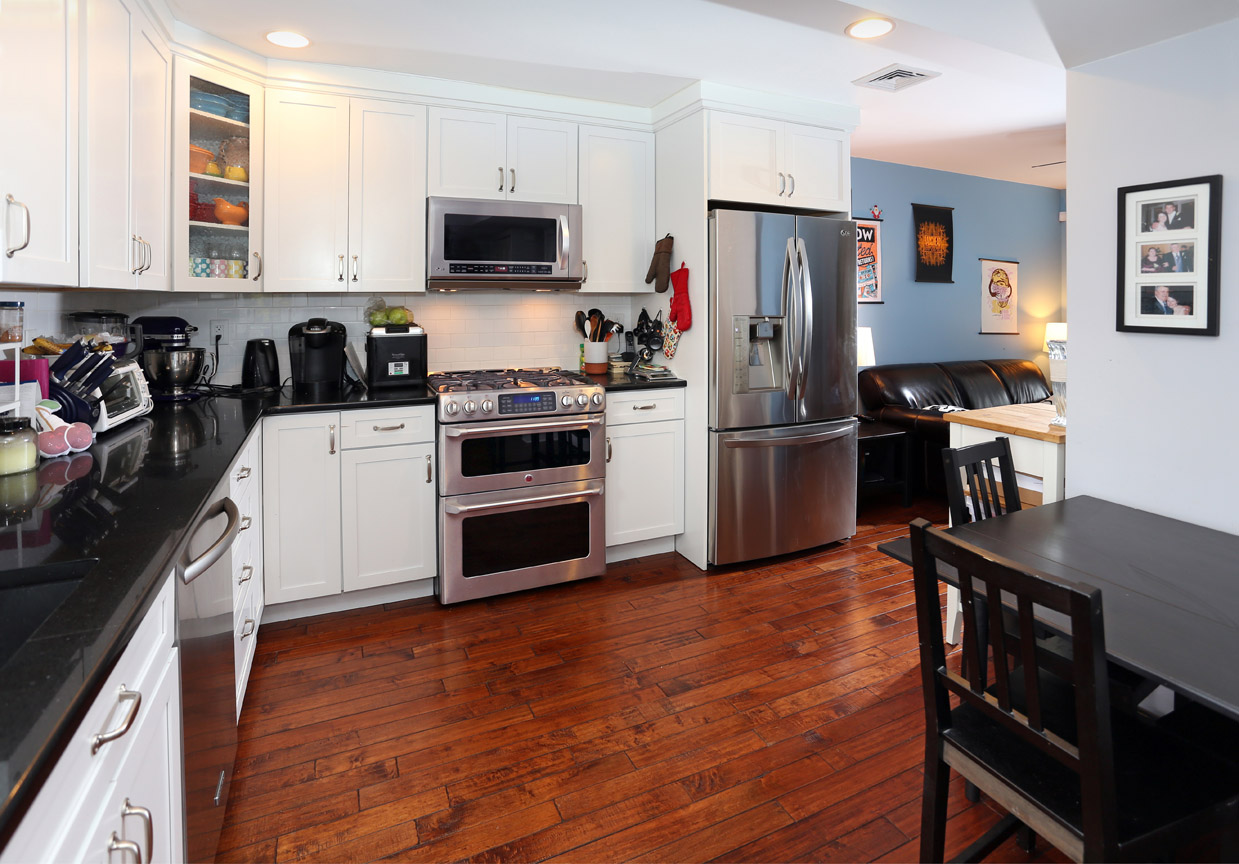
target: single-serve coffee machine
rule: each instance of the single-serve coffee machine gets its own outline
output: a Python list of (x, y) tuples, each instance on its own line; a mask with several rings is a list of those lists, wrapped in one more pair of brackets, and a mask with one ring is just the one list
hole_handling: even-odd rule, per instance
[(345, 325), (322, 318), (313, 318), (308, 321), (293, 325), (289, 331), (289, 352), (294, 393), (297, 397), (314, 400), (321, 400), (339, 396), (343, 393), (347, 333)]
[(732, 392), (737, 394), (757, 391), (785, 389), (787, 380), (784, 318), (764, 316), (735, 316), (733, 320), (733, 383)]

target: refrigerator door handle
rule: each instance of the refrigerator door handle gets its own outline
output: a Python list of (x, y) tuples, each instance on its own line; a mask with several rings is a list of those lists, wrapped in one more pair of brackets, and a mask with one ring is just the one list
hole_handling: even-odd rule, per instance
[(759, 448), (793, 446), (814, 443), (818, 443), (845, 437), (853, 433), (850, 427), (817, 434), (770, 438), (752, 439), (722, 439), (723, 446), (729, 448)]
[(813, 341), (813, 296), (807, 250), (804, 239), (797, 237), (797, 246), (801, 278), (803, 319), (802, 326), (803, 330), (800, 349), (799, 370), (800, 381), (798, 391), (798, 398), (804, 399), (806, 394), (809, 374), (809, 354)]
[(789, 237), (786, 244), (783, 280), (784, 311), (785, 315), (783, 333), (784, 365), (787, 378), (786, 387), (787, 397), (792, 400), (796, 400), (800, 369), (801, 350), (796, 344), (796, 338), (799, 327), (797, 309), (800, 290), (797, 269), (797, 258), (794, 237)]

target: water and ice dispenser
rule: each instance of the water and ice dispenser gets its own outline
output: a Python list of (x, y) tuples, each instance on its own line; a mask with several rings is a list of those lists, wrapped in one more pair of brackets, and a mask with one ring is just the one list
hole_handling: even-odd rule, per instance
[(733, 392), (738, 394), (769, 390), (781, 390), (786, 388), (787, 380), (786, 358), (788, 354), (784, 347), (785, 321), (784, 317), (756, 316), (734, 316), (733, 321)]

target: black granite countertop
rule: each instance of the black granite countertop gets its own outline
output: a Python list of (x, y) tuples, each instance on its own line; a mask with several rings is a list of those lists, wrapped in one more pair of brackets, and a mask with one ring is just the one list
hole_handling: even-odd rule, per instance
[[(41, 462), (34, 482), (0, 478), (0, 631), (0, 675), (0, 788), (5, 793), (0, 811), (0, 847), (4, 844), (138, 626), (179, 555), (186, 535), (256, 424), (267, 414), (434, 404), (424, 388), (383, 391), (375, 397), (358, 393), (331, 401), (311, 402), (294, 398), (290, 392), (235, 398), (213, 397), (175, 405), (159, 402), (151, 414), (99, 435), (88, 452)], [(23, 569), (85, 559), (98, 559), (74, 589), (36, 611), (25, 610), (16, 585)], [(26, 621), (26, 638), (3, 619), (6, 608)]]
[(678, 378), (655, 380), (644, 380), (636, 378), (625, 373), (613, 373), (605, 375), (587, 375), (587, 377), (604, 386), (607, 392), (634, 390), (687, 387), (687, 380)]

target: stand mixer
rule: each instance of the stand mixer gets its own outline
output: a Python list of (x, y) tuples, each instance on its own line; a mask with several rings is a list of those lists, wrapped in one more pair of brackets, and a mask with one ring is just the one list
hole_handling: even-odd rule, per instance
[(181, 318), (172, 316), (144, 316), (132, 322), (142, 328), (143, 349), (141, 353), (141, 365), (150, 387), (152, 398), (157, 401), (186, 401), (199, 398), (202, 394), (193, 388), (202, 376), (206, 349), (190, 347), (191, 338), (198, 328)]

